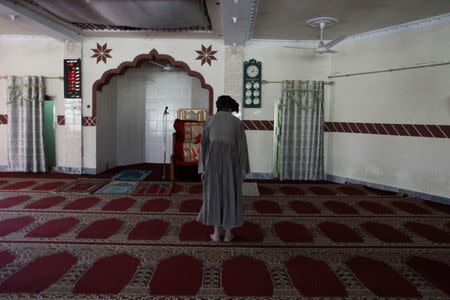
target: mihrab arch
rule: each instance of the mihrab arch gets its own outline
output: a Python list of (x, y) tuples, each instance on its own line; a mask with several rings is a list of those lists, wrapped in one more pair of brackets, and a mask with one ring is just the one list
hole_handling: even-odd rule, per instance
[(127, 61), (122, 63), (116, 68), (104, 72), (100, 79), (94, 82), (92, 89), (92, 117), (83, 117), (86, 118), (90, 118), (95, 120), (97, 113), (96, 109), (97, 95), (97, 91), (102, 91), (102, 88), (109, 83), (113, 76), (122, 75), (130, 68), (135, 68), (140, 67), (144, 63), (149, 61), (164, 62), (169, 62), (174, 67), (182, 70), (190, 76), (198, 78), (200, 81), (202, 89), (208, 89), (209, 95), (208, 112), (211, 116), (213, 113), (213, 89), (210, 85), (206, 83), (204, 78), (201, 73), (191, 70), (189, 66), (184, 62), (175, 60), (172, 56), (165, 54), (159, 54), (157, 50), (153, 49), (147, 54), (141, 54), (137, 56), (131, 61)]

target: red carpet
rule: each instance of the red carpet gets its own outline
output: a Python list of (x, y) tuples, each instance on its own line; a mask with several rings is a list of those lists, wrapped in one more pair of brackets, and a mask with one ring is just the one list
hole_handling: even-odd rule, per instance
[(305, 192), (299, 188), (295, 187), (291, 187), (288, 186), (284, 187), (280, 187), (280, 190), (283, 194), (288, 195), (294, 195), (298, 196), (305, 195)]
[(0, 270), (5, 266), (14, 261), (15, 257), (15, 256), (8, 251), (1, 251), (0, 254)]
[(121, 198), (119, 198), (110, 200), (107, 204), (102, 207), (102, 210), (109, 211), (124, 211), (128, 209), (134, 204), (135, 200), (131, 198), (125, 197)]
[(441, 290), (447, 295), (450, 296), (450, 286), (448, 282), (450, 278), (450, 268), (447, 264), (437, 261), (417, 256), (413, 256), (405, 263), (410, 267), (433, 285), (437, 287)]
[(21, 195), (23, 196), (19, 196), (9, 197), (2, 200), (0, 200), (0, 208), (7, 208), (15, 206), (20, 204), (31, 199), (31, 197), (27, 195)]
[(39, 237), (44, 238), (42, 237), (52, 238), (56, 237), (72, 229), (79, 221), (78, 219), (71, 217), (66, 218), (51, 220), (39, 226), (28, 233), (25, 237)]
[(309, 189), (315, 194), (321, 196), (329, 196), (336, 195), (336, 193), (332, 190), (327, 187), (315, 186), (314, 186)]
[(188, 213), (197, 213), (200, 211), (202, 204), (202, 200), (200, 199), (193, 199), (191, 200), (186, 200), (181, 203), (179, 211), (181, 212)]
[(2, 186), (0, 189), (1, 190), (22, 190), (28, 187), (35, 185), (37, 181), (29, 180), (25, 180), (27, 181), (20, 181)]
[(95, 262), (91, 268), (84, 274), (76, 284), (73, 291), (74, 293), (95, 294), (117, 294), (130, 282), (140, 263), (138, 259), (127, 254), (118, 254), (110, 257), (102, 258)]
[(46, 209), (54, 206), (57, 205), (66, 200), (66, 197), (62, 196), (48, 196), (50, 197), (45, 197), (31, 203), (24, 207), (27, 209)]
[(97, 197), (93, 197), (89, 196), (91, 197), (85, 197), (79, 198), (71, 202), (65, 206), (64, 207), (63, 209), (74, 210), (84, 210), (92, 207), (97, 204), (100, 200), (101, 199)]
[(375, 222), (366, 222), (360, 225), (364, 230), (371, 234), (380, 240), (387, 243), (412, 243), (411, 239), (405, 234), (398, 230), (388, 225)]
[(119, 230), (123, 226), (123, 221), (116, 219), (104, 219), (106, 220), (101, 220), (93, 222), (78, 234), (75, 238), (96, 239), (105, 239), (111, 236)]
[(417, 288), (408, 281), (400, 274), (391, 267), (386, 264), (386, 263), (369, 258), (357, 256), (349, 260), (346, 264), (365, 286), (373, 292), (376, 296), (383, 297), (421, 297), (421, 295), (418, 291)]
[(160, 220), (152, 220), (148, 221), (145, 221), (137, 224), (128, 235), (128, 240), (160, 240), (167, 232), (169, 225), (167, 222)]
[(327, 237), (335, 242), (344, 243), (362, 243), (363, 239), (359, 236), (360, 235), (347, 225), (334, 222), (324, 222), (317, 225), (320, 229)]
[(358, 214), (358, 212), (352, 207), (346, 203), (345, 202), (331, 201), (326, 201), (328, 202), (324, 202), (324, 205), (330, 210), (337, 214)]
[(142, 212), (163, 212), (167, 210), (170, 206), (171, 205), (171, 201), (163, 198), (158, 198), (160, 199), (152, 199), (145, 202), (141, 209)]
[(395, 212), (391, 209), (379, 203), (371, 201), (361, 201), (356, 204), (358, 205), (365, 210), (371, 213), (376, 214), (381, 214), (379, 215), (388, 214), (395, 214)]
[(450, 205), (446, 205), (439, 203), (427, 201), (424, 201), (424, 204), (434, 209), (438, 210), (447, 214), (450, 214)]
[(313, 236), (309, 230), (303, 225), (285, 221), (277, 223), (273, 225), (278, 237), (284, 242), (313, 242)]
[(406, 229), (407, 228), (413, 232), (433, 242), (438, 243), (450, 243), (450, 233), (449, 233), (444, 230), (435, 227), (431, 225), (421, 223), (417, 222), (409, 222), (405, 224)]
[[(118, 195), (90, 194), (108, 180), (95, 178), (0, 178), (0, 187), (16, 184), (14, 189), (0, 190), (0, 298), (41, 298), (64, 299), (92, 298), (111, 299), (190, 299), (316, 299), (374, 299), (378, 297), (444, 299), (450, 298), (448, 280), (450, 273), (450, 237), (449, 206), (399, 196), (355, 185), (343, 185), (320, 183), (285, 183), (270, 182), (258, 183), (261, 197), (244, 197), (244, 225), (232, 230), (236, 238), (230, 243), (213, 243), (209, 237), (214, 228), (194, 221), (202, 203), (200, 183), (188, 182), (170, 183), (171, 190), (162, 194), (158, 192), (165, 182), (145, 181), (146, 187), (141, 194)], [(28, 180), (35, 183), (25, 185)]]
[(368, 193), (365, 191), (361, 189), (355, 188), (354, 187), (342, 186), (343, 187), (338, 187), (337, 189), (346, 195), (351, 196), (366, 196)]
[(251, 257), (243, 256), (238, 256), (224, 262), (222, 266), (222, 285), (225, 291), (228, 296), (272, 296), (274, 286), (269, 272), (264, 262)]
[(209, 241), (210, 239), (210, 233), (211, 235), (214, 231), (214, 230), (213, 226), (204, 225), (196, 221), (193, 221), (183, 224), (178, 235), (179, 240), (182, 241)]
[(255, 209), (258, 213), (265, 214), (280, 214), (282, 213), (282, 209), (281, 208), (277, 202), (271, 201), (262, 200), (260, 201), (255, 201), (254, 203)]
[(337, 276), (327, 264), (321, 261), (303, 256), (297, 256), (297, 257), (287, 262), (286, 267), (293, 284), (302, 294), (308, 297), (345, 297), (348, 295), (345, 287)]
[(140, 182), (137, 186), (132, 192), (132, 194), (139, 195), (169, 195), (172, 189), (172, 183), (170, 182)]
[(0, 284), (0, 293), (10, 293), (14, 292), (19, 293), (38, 293), (46, 289), (55, 282), (70, 269), (76, 263), (77, 259), (73, 256), (67, 253), (58, 253), (60, 254), (55, 254), (38, 258), (33, 261), (8, 278)]
[(22, 216), (24, 217), (20, 217), (7, 219), (0, 221), (0, 236), (6, 236), (12, 233), (20, 230), (32, 223), (35, 220), (30, 216)]
[(264, 235), (262, 231), (261, 232), (261, 227), (257, 224), (248, 222), (244, 222), (242, 226), (235, 228), (232, 229), (232, 234), (233, 234), (235, 238), (233, 239), (237, 242), (250, 242), (254, 243), (261, 242), (264, 240)]
[(183, 255), (179, 255), (161, 261), (156, 268), (149, 285), (151, 294), (158, 295), (196, 295), (202, 284), (203, 269), (203, 265), (201, 261), (192, 257)]
[(290, 202), (289, 203), (290, 207), (298, 214), (319, 214), (321, 213), (320, 209), (319, 209), (311, 203), (310, 202), (300, 201), (292, 201)]
[(392, 205), (397, 208), (408, 213), (413, 214), (419, 215), (422, 214), (430, 214), (432, 213), (428, 210), (413, 203), (406, 202), (402, 201), (392, 201), (391, 204)]
[(51, 182), (38, 185), (35, 187), (33, 187), (33, 190), (38, 191), (51, 191), (61, 187), (65, 185), (66, 183), (62, 181), (53, 181), (55, 182)]
[(58, 192), (77, 193), (89, 193), (93, 192), (97, 190), (101, 187), (111, 181), (108, 179), (87, 179), (81, 178), (79, 179), (73, 180), (65, 186), (64, 187), (57, 190)]
[(258, 184), (258, 186), (259, 192), (261, 196), (270, 196), (274, 194), (273, 190), (269, 187), (265, 185)]

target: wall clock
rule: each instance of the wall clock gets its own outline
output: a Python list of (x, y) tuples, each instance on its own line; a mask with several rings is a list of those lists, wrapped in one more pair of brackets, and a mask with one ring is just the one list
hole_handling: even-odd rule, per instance
[(243, 81), (244, 79), (243, 90), (243, 107), (248, 108), (261, 108), (261, 88), (262, 66), (261, 62), (257, 62), (254, 58), (249, 60), (244, 62), (244, 74)]

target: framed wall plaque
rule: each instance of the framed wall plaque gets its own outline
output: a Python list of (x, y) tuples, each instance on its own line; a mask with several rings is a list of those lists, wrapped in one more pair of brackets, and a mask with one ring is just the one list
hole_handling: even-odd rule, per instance
[(64, 59), (64, 98), (81, 98), (81, 59)]

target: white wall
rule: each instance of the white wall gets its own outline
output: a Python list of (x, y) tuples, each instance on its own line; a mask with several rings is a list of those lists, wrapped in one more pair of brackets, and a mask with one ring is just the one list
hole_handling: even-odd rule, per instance
[(192, 79), (185, 72), (161, 72), (156, 70), (149, 72), (147, 76), (146, 89), (146, 98), (145, 100), (147, 113), (145, 139), (146, 147), (146, 162), (153, 163), (163, 163), (164, 159), (163, 121), (163, 114), (166, 106), (168, 107), (167, 124), (166, 149), (166, 163), (170, 162), (170, 156), (172, 153), (172, 133), (174, 132), (173, 125), (176, 115), (178, 109), (192, 107)]
[[(126, 75), (117, 78), (117, 117), (116, 137), (117, 143), (117, 165), (129, 165), (144, 162), (145, 158), (145, 127), (142, 125), (145, 124), (145, 78), (139, 69), (132, 69), (127, 71)], [(104, 113), (98, 110), (98, 115)]]
[[(28, 37), (24, 36), (10, 37), (5, 37), (0, 35), (0, 75), (38, 75), (50, 77), (58, 77), (63, 75), (64, 44), (53, 39), (44, 37)], [(63, 96), (63, 81), (58, 79), (46, 79), (46, 95), (54, 96), (56, 115), (64, 115), (65, 107)], [(66, 155), (64, 141), (64, 126), (58, 126), (56, 130), (56, 160), (57, 166), (66, 166), (66, 162), (70, 160), (70, 155)], [(7, 125), (0, 125), (0, 166), (8, 166), (7, 141)], [(0, 114), (7, 114), (7, 79), (0, 79)]]
[[(256, 41), (250, 41), (244, 49), (245, 57), (245, 62), (252, 58), (262, 62), (262, 79), (278, 81), (283, 80), (326, 80), (329, 73), (330, 61), (330, 55), (317, 55), (308, 50), (286, 48), (281, 45), (277, 45), (272, 42)], [(273, 173), (273, 131), (256, 131), (248, 130), (246, 133), (250, 157), (250, 166), (252, 172)], [(243, 115), (243, 120), (274, 120), (274, 107), (275, 101), (281, 99), (281, 84), (274, 83), (262, 85), (262, 106), (260, 109), (254, 108), (244, 108), (242, 113)], [(326, 96), (328, 93), (328, 87), (326, 87)]]
[[(339, 133), (329, 133), (325, 135), (328, 143), (328, 165), (327, 172), (331, 174), (415, 191), (449, 197), (450, 193), (450, 143), (448, 139)], [(331, 92), (331, 98), (327, 121), (348, 122), (423, 124), (450, 124), (450, 70), (448, 66), (426, 68), (339, 78), (334, 79), (336, 83)], [(362, 40), (345, 41), (335, 49), (340, 52), (332, 56), (331, 74), (340, 74), (371, 71), (447, 61), (450, 61), (450, 38), (450, 24), (446, 23), (424, 28), (394, 33), (388, 35)]]
[(117, 145), (116, 140), (117, 130), (116, 132), (117, 124), (117, 78), (113, 78), (108, 85), (103, 88), (102, 92), (98, 92), (97, 97), (97, 101), (98, 109), (105, 113), (103, 113), (98, 115), (97, 120), (97, 132), (99, 133), (97, 136), (97, 147), (98, 151), (97, 164), (97, 171), (101, 172), (117, 165)]
[[(203, 109), (207, 111), (208, 111), (209, 107), (208, 103), (209, 99), (209, 91), (201, 87), (201, 83), (200, 82), (197, 78), (193, 77), (191, 79), (192, 92), (191, 90), (191, 102), (192, 108)], [(214, 99), (213, 104), (214, 106), (215, 101)]]
[[(156, 49), (160, 54), (167, 54), (171, 56), (176, 60), (185, 62), (191, 69), (202, 74), (207, 84), (211, 85), (214, 91), (214, 98), (223, 93), (224, 79), (224, 68), (223, 53), (224, 45), (222, 40), (194, 39), (168, 39), (160, 38), (154, 39), (132, 38), (85, 38), (83, 45), (83, 93), (83, 115), (87, 116), (91, 116), (92, 112), (92, 84), (101, 77), (105, 71), (116, 68), (122, 63), (127, 61), (131, 61), (137, 56), (141, 54), (148, 54), (152, 49)], [(96, 127), (83, 127), (83, 166), (88, 169), (92, 168), (96, 168)], [(91, 48), (96, 48), (97, 42), (101, 45), (107, 42), (107, 47), (113, 49), (109, 54), (113, 57), (108, 59), (106, 65), (102, 62), (97, 64), (96, 59), (91, 58), (92, 52)], [(218, 51), (214, 56), (218, 59), (213, 61), (211, 66), (205, 63), (202, 67), (200, 60), (195, 59), (199, 56), (194, 50), (200, 50), (202, 45), (207, 46), (212, 45), (212, 49)]]

